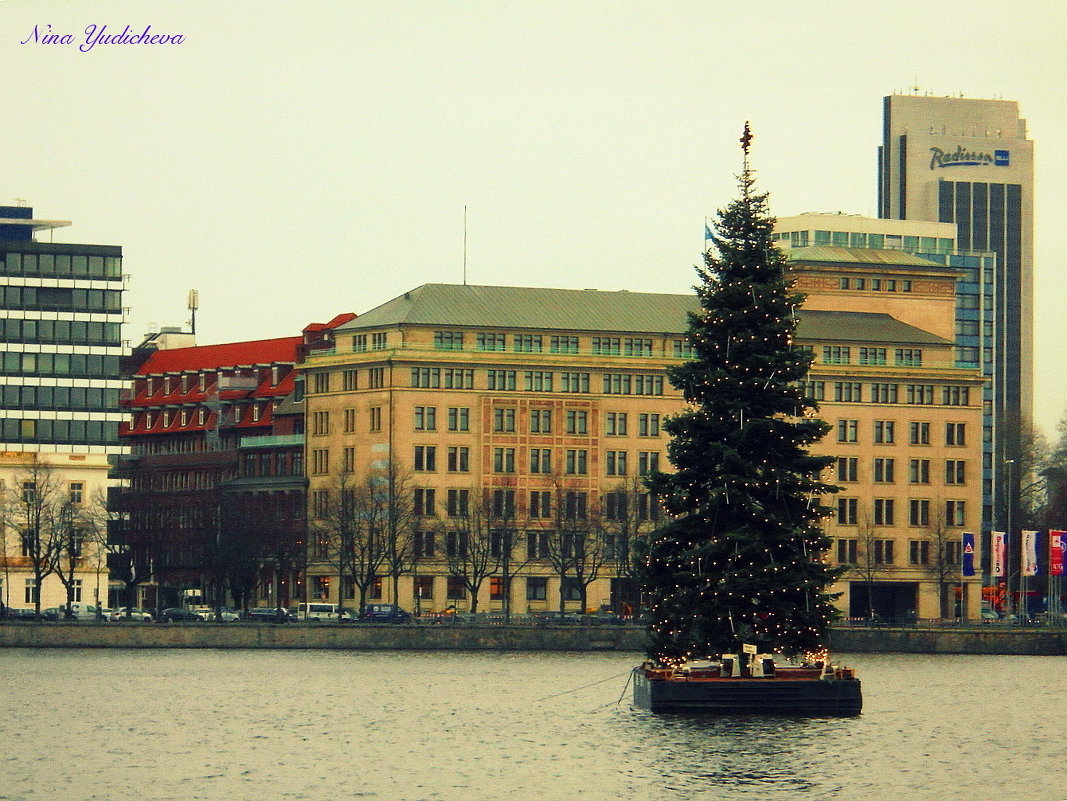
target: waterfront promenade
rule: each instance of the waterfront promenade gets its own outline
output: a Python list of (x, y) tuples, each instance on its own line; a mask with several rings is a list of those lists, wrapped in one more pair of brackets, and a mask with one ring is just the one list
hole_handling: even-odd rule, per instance
[[(17, 622), (0, 625), (0, 647), (69, 648), (169, 648), (512, 651), (644, 651), (645, 633), (639, 626), (523, 625), (418, 624), (404, 625), (219, 623), (176, 624)], [(831, 635), (831, 649), (841, 653), (886, 653), (1067, 655), (1067, 627), (1041, 627), (958, 626), (954, 627), (860, 628), (834, 628)]]

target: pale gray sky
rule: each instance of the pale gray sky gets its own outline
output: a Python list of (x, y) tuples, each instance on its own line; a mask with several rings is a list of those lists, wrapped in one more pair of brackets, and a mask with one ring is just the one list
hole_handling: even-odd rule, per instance
[[(876, 149), (881, 137), (881, 98), (915, 85), (930, 93), (1017, 99), (1037, 146), (1037, 421), (1051, 430), (1067, 403), (1058, 355), (1067, 337), (1066, 290), (1056, 240), (1067, 203), (1067, 27), (1061, 2), (760, 2), (589, 2), (257, 0), (159, 2), (0, 0), (0, 56), (6, 113), (0, 160), (0, 204), (24, 198), (40, 217), (73, 220), (55, 240), (122, 245), (131, 275), (129, 339), (136, 341), (151, 326), (183, 323), (187, 290), (199, 289), (198, 336), (203, 343), (283, 336), (344, 311), (362, 312), (420, 283), (462, 281), (463, 206), (468, 205), (468, 279), (470, 283), (686, 292), (703, 244), (703, 219), (734, 196), (740, 128), (748, 118), (756, 134), (752, 162), (778, 216), (821, 210), (874, 215)], [(186, 36), (182, 45), (101, 45), (79, 53), (87, 25), (126, 26)], [(50, 24), (52, 33), (73, 33), (75, 45), (19, 43)]]

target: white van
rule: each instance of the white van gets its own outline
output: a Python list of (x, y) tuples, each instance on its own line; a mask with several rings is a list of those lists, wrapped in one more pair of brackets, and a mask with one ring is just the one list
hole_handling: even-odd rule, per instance
[[(83, 620), (98, 620), (98, 610), (96, 606), (87, 603), (79, 602), (73, 602), (70, 607), (70, 619)], [(66, 607), (60, 607), (62, 611)]]
[[(322, 602), (308, 602), (306, 603), (300, 603), (297, 608), (297, 620), (304, 620), (322, 622), (338, 622), (339, 605)], [(350, 621), (351, 617), (347, 612), (343, 612), (341, 619)]]

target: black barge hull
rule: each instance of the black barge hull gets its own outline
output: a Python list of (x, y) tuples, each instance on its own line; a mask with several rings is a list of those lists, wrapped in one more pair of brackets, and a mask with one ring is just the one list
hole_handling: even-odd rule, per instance
[(742, 714), (821, 716), (848, 716), (860, 714), (862, 707), (861, 682), (854, 678), (806, 679), (771, 678), (733, 678), (702, 680), (668, 679), (650, 679), (643, 668), (634, 668), (634, 706), (655, 713), (674, 713), (726, 715)]

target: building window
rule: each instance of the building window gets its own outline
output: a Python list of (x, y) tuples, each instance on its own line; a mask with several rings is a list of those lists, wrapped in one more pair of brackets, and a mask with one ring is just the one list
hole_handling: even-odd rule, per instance
[(658, 437), (660, 434), (660, 415), (653, 413), (640, 413), (638, 416), (638, 436), (647, 437)]
[(554, 353), (579, 354), (579, 339), (575, 336), (552, 336), (550, 340), (550, 351)]
[(436, 470), (436, 446), (414, 446), (414, 470), (419, 471), (432, 472)]
[(930, 444), (930, 426), (929, 422), (911, 422), (909, 425), (909, 440), (911, 445), (926, 445)]
[(837, 523), (840, 525), (856, 525), (858, 513), (858, 499), (839, 497), (837, 500)]
[(887, 539), (878, 539), (873, 542), (874, 548), (874, 563), (880, 565), (891, 565), (894, 561), (894, 541)]
[(929, 469), (930, 461), (927, 459), (911, 459), (909, 465), (909, 481), (913, 484), (929, 484)]
[(858, 420), (852, 419), (839, 419), (837, 426), (837, 442), (858, 442)]
[(530, 409), (529, 416), (530, 433), (539, 434), (547, 434), (552, 432), (552, 413), (550, 409)]
[(906, 403), (914, 405), (932, 405), (934, 402), (934, 389), (932, 385), (922, 385), (910, 384), (906, 386)]
[(80, 505), (83, 503), (84, 489), (84, 482), (70, 482), (68, 485), (68, 499), (71, 505)]
[(870, 402), (875, 403), (892, 403), (894, 404), (898, 402), (898, 385), (887, 383), (872, 383), (869, 385), (870, 391)]
[(686, 340), (673, 340), (673, 354), (675, 358), (683, 358), (688, 359), (693, 357), (693, 348), (691, 343)]
[(969, 388), (958, 386), (946, 386), (942, 388), (942, 405), (961, 406), (969, 406)]
[(606, 475), (611, 476), (623, 476), (627, 475), (627, 453), (624, 451), (618, 451), (610, 450), (606, 452)]
[(858, 382), (834, 382), (834, 401), (839, 402), (862, 402), (862, 384)]
[(514, 517), (515, 513), (515, 490), (494, 490), (492, 498), (492, 512), (494, 517), (502, 519), (510, 519)]
[(443, 371), (444, 381), (444, 388), (449, 389), (473, 389), (473, 369), (452, 368), (448, 368)]
[(859, 365), (886, 365), (887, 353), (886, 348), (864, 347), (859, 348), (858, 361)]
[(463, 350), (463, 332), (459, 331), (435, 331), (433, 340), (435, 349), (444, 350)]
[(911, 499), (909, 506), (909, 525), (914, 526), (928, 526), (930, 521), (929, 510), (929, 500), (921, 499)]
[(343, 465), (342, 470), (346, 473), (351, 473), (355, 471), (355, 447), (345, 447), (343, 450)]
[(515, 472), (515, 448), (498, 447), (493, 449), (493, 466), (494, 472), (501, 473), (511, 473)]
[(530, 601), (545, 601), (547, 598), (547, 578), (543, 577), (526, 577), (526, 599)]
[(450, 407), (448, 410), (448, 431), (469, 431), (469, 418), (470, 416), (468, 407)]
[(356, 430), (356, 410), (353, 408), (347, 408), (343, 410), (343, 427), (344, 433), (354, 433)]
[(328, 435), (330, 430), (329, 421), (329, 411), (316, 411), (312, 413), (312, 434), (316, 436)]
[(506, 433), (515, 432), (516, 410), (513, 408), (495, 408), (493, 411), (493, 431), (499, 433)]
[(478, 350), (483, 351), (502, 351), (506, 350), (505, 337), (504, 333), (495, 333), (479, 332), (476, 336), (476, 345)]
[(798, 385), (801, 391), (803, 397), (816, 401), (821, 401), (825, 400), (825, 382), (819, 381), (801, 381)]
[(911, 540), (909, 543), (909, 563), (913, 565), (928, 565), (930, 561), (930, 542), (926, 540)]
[(381, 407), (370, 407), (368, 419), (369, 419), (369, 431), (374, 432), (382, 431), (382, 411)]
[(624, 356), (647, 357), (652, 356), (653, 340), (648, 338), (625, 338), (623, 344)]
[(965, 525), (965, 501), (959, 500), (948, 500), (945, 507), (946, 513), (946, 525), (952, 527), (961, 527)]
[(590, 389), (590, 374), (583, 372), (562, 372), (560, 375), (560, 391), (571, 393), (589, 393)]
[(312, 472), (317, 475), (327, 474), (329, 471), (329, 449), (314, 449), (312, 452)]
[(24, 603), (31, 604), (36, 604), (39, 599), (39, 587), (35, 579), (31, 578), (25, 580), (24, 589)]
[(586, 475), (588, 471), (587, 461), (588, 451), (583, 449), (568, 449), (566, 452), (566, 473), (572, 475)]
[(375, 332), (371, 334), (371, 348), (374, 350), (378, 350), (385, 349), (387, 345), (387, 332)]
[(649, 375), (636, 375), (634, 378), (634, 394), (641, 395), (663, 395), (663, 376)]
[(945, 444), (952, 446), (962, 446), (966, 445), (965, 428), (965, 423), (945, 423)]
[(515, 352), (542, 352), (542, 339), (541, 335), (517, 334), (513, 336), (513, 344)]
[(531, 448), (529, 452), (530, 454), (530, 473), (534, 473), (547, 474), (551, 473), (551, 449), (545, 448)]
[(447, 453), (447, 472), (469, 472), (469, 447), (465, 446), (449, 446)]
[(451, 575), (447, 577), (446, 595), (448, 600), (466, 600), (466, 589), (462, 576)]
[(551, 492), (547, 491), (537, 490), (529, 493), (529, 505), (528, 516), (531, 518), (538, 518), (542, 519), (551, 517)]
[(431, 488), (414, 488), (413, 497), (413, 513), (417, 516), (433, 516), (436, 514), (435, 509), (435, 490)]
[(623, 436), (627, 435), (627, 413), (612, 412), (608, 412), (605, 416), (606, 427), (605, 432), (607, 436)]
[(567, 491), (564, 496), (564, 506), (563, 515), (566, 520), (584, 519), (587, 517), (587, 503), (588, 497), (586, 492)]
[(414, 579), (414, 598), (420, 600), (433, 600), (433, 594), (434, 576), (416, 576)]
[(895, 480), (895, 460), (892, 458), (875, 458), (873, 464), (873, 480), (877, 483), (893, 483)]
[(841, 564), (856, 564), (858, 560), (858, 541), (854, 539), (837, 539), (837, 561)]
[(850, 348), (841, 346), (823, 346), (823, 363), (828, 364), (850, 364)]
[(490, 600), (494, 600), (499, 601), (504, 599), (505, 593), (505, 583), (503, 577), (492, 576), (490, 579)]
[(893, 421), (878, 420), (874, 422), (874, 442), (882, 444), (892, 444), (895, 440), (895, 425)]
[(877, 525), (891, 526), (895, 524), (894, 515), (894, 499), (874, 499), (874, 524)]
[(540, 392), (553, 392), (553, 373), (546, 371), (526, 371), (524, 375), (524, 387), (525, 391)]
[(311, 494), (313, 518), (321, 519), (329, 515), (329, 494), (328, 490), (314, 490)]
[(841, 482), (854, 482), (858, 481), (858, 457), (837, 457), (837, 480)]
[(352, 348), (353, 352), (365, 352), (367, 349), (367, 334), (358, 334), (353, 336), (352, 343)]
[(566, 433), (576, 435), (588, 435), (588, 411), (568, 410), (566, 413)]
[(637, 518), (639, 522), (654, 521), (659, 521), (661, 517), (661, 511), (657, 501), (653, 496), (648, 493), (639, 493), (637, 496)]
[(897, 348), (895, 351), (895, 366), (915, 367), (922, 366), (922, 350), (913, 348)]
[(315, 372), (313, 376), (312, 384), (313, 388), (313, 392), (317, 394), (326, 393), (330, 391), (330, 382), (331, 374), (327, 372)]
[(421, 558), (432, 558), (435, 554), (435, 532), (431, 531), (423, 531), (415, 530), (413, 540), (413, 551), (415, 556)]
[(960, 485), (965, 484), (965, 472), (966, 460), (946, 460), (945, 465), (945, 484), (952, 485)]
[[(440, 376), (441, 372), (440, 368), (414, 367), (411, 370), (411, 386), (417, 388), (440, 388)], [(371, 387), (375, 386), (373, 379), (373, 369)], [(382, 368), (373, 368), (376, 369), (384, 369)]]
[(511, 370), (491, 369), (487, 371), (487, 389), (494, 391), (516, 391), (516, 370)]
[(469, 489), (449, 489), (447, 495), (447, 512), (449, 517), (467, 517), (469, 514)]
[(592, 337), (592, 353), (595, 355), (620, 355), (621, 351), (621, 342), (620, 338), (614, 337)]
[(951, 565), (959, 565), (962, 560), (962, 543), (958, 541), (949, 541), (944, 544), (944, 555), (945, 563)]
[(640, 475), (646, 476), (659, 471), (659, 452), (638, 452), (638, 470)]
[(414, 429), (417, 431), (432, 431), (436, 430), (436, 407), (432, 406), (416, 406), (414, 409)]

